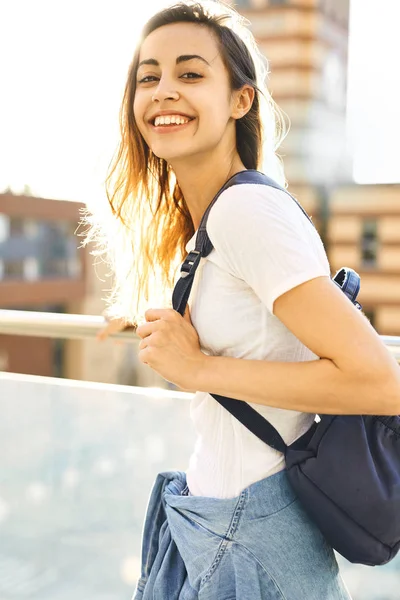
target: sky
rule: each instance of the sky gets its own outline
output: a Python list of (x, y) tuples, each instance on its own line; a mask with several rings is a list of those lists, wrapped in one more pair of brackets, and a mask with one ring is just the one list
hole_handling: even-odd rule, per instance
[[(108, 165), (118, 142), (118, 113), (127, 71), (142, 21), (157, 8), (165, 4), (165, 0), (147, 0), (143, 3), (132, 0), (11, 0), (0, 0), (0, 21), (2, 25), (0, 46), (0, 192), (9, 186), (19, 194), (27, 184), (34, 195), (77, 201), (94, 201), (103, 191), (103, 182)], [(400, 72), (395, 58), (400, 56), (400, 0), (351, 0), (351, 11), (348, 83), (348, 142), (353, 150), (355, 181), (361, 183), (400, 183), (400, 165), (398, 149), (400, 138)]]
[(348, 140), (353, 152), (354, 178), (357, 183), (400, 183), (400, 159), (398, 147), (400, 140), (400, 70), (399, 66), (400, 48), (400, 0), (351, 0), (349, 50), (347, 116)]

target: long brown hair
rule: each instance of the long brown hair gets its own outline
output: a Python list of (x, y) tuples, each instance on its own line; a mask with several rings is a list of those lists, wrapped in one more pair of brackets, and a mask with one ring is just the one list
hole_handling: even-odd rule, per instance
[(129, 69), (120, 112), (120, 127), (121, 139), (106, 180), (106, 191), (111, 213), (102, 218), (95, 210), (87, 211), (83, 222), (89, 225), (84, 243), (95, 242), (98, 248), (91, 254), (102, 256), (109, 263), (114, 280), (110, 295), (107, 299), (109, 317), (123, 317), (133, 324), (143, 319), (144, 312), (151, 302), (154, 307), (170, 307), (172, 289), (179, 265), (186, 255), (185, 246), (194, 233), (194, 226), (187, 206), (172, 169), (164, 159), (156, 157), (142, 137), (135, 121), (133, 109), (136, 86), (136, 79), (141, 43), (150, 33), (164, 25), (181, 22), (194, 23), (209, 27), (218, 41), (222, 58), (230, 76), (231, 90), (237, 90), (247, 84), (255, 89), (254, 101), (248, 113), (236, 122), (236, 147), (245, 168), (262, 170), (282, 185), (286, 185), (282, 163), (276, 151), (286, 133), (285, 122), (282, 113), (267, 90), (268, 63), (259, 51), (245, 20), (234, 9), (214, 0), (185, 0), (162, 10), (153, 16), (144, 27)]

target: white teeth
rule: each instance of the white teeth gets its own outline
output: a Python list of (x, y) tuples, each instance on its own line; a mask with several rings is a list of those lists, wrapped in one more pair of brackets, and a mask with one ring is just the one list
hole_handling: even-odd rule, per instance
[(169, 125), (174, 124), (179, 125), (187, 123), (190, 119), (187, 118), (182, 116), (176, 115), (170, 115), (166, 116), (157, 116), (154, 121), (154, 125), (156, 126), (165, 125)]

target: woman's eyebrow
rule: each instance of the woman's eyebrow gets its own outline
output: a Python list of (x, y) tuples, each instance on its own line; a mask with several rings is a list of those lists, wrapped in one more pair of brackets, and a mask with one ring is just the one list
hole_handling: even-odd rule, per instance
[[(180, 64), (180, 63), (189, 61), (194, 59), (198, 59), (202, 61), (209, 66), (211, 66), (210, 65), (207, 60), (200, 56), (201, 55), (197, 55), (193, 54), (195, 55), (182, 55), (178, 56), (176, 60), (176, 64)], [(146, 59), (140, 62), (138, 66), (138, 68), (143, 65), (147, 65), (160, 66), (158, 61), (156, 59), (150, 58), (151, 59)]]

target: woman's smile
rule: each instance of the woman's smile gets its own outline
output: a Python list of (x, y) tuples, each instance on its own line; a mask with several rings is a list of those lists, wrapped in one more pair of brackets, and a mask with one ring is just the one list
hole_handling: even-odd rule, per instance
[(196, 118), (189, 119), (185, 119), (182, 117), (174, 119), (175, 118), (162, 117), (158, 117), (154, 122), (150, 122), (150, 127), (153, 132), (162, 134), (171, 133), (186, 129)]

